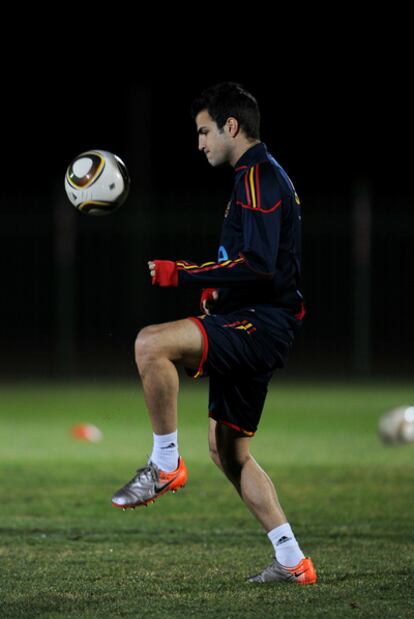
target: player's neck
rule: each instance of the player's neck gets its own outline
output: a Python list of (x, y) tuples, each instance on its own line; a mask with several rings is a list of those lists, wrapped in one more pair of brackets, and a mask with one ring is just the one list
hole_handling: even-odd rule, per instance
[(236, 146), (234, 150), (230, 162), (230, 166), (234, 167), (247, 150), (260, 143), (260, 140), (247, 141), (243, 140), (241, 143)]

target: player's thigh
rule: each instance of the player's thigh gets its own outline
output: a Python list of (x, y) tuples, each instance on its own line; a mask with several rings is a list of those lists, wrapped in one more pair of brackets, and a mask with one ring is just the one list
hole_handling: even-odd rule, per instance
[(137, 356), (143, 355), (153, 352), (167, 356), (170, 360), (181, 363), (187, 367), (192, 368), (198, 367), (203, 353), (203, 337), (200, 330), (193, 320), (186, 319), (153, 325), (143, 328), (139, 333), (136, 342), (136, 352)]
[(211, 454), (218, 454), (219, 459), (226, 468), (237, 468), (247, 460), (250, 454), (249, 450), (251, 437), (248, 437), (241, 432), (211, 418), (209, 420), (209, 447)]

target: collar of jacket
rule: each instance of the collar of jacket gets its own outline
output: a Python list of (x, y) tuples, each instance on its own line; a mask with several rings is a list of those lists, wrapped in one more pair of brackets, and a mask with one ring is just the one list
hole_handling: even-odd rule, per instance
[(250, 167), (263, 160), (266, 159), (268, 154), (266, 145), (261, 142), (256, 144), (250, 148), (242, 155), (238, 161), (235, 166), (235, 171), (236, 173), (246, 168)]

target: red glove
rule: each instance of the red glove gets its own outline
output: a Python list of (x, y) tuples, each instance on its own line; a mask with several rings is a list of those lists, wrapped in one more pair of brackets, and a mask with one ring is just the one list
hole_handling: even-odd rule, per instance
[(200, 308), (204, 313), (209, 314), (209, 310), (211, 309), (211, 305), (218, 297), (217, 289), (213, 288), (207, 288), (202, 290), (202, 293), (200, 299)]
[(162, 287), (173, 286), (178, 287), (178, 275), (176, 263), (174, 261), (160, 260), (153, 260), (155, 267), (155, 273), (152, 279), (152, 285), (157, 284)]

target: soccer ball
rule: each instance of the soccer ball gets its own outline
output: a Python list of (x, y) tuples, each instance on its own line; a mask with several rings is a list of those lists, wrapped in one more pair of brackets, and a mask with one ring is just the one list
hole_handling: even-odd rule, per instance
[(80, 211), (89, 215), (106, 215), (115, 211), (126, 199), (129, 191), (130, 179), (126, 166), (119, 157), (107, 151), (99, 150), (91, 150), (77, 156), (68, 167), (65, 177), (65, 189), (71, 203)]
[(379, 435), (384, 442), (390, 444), (397, 444), (414, 442), (414, 406), (410, 406), (406, 405), (395, 408), (386, 413), (380, 418), (378, 427)]

